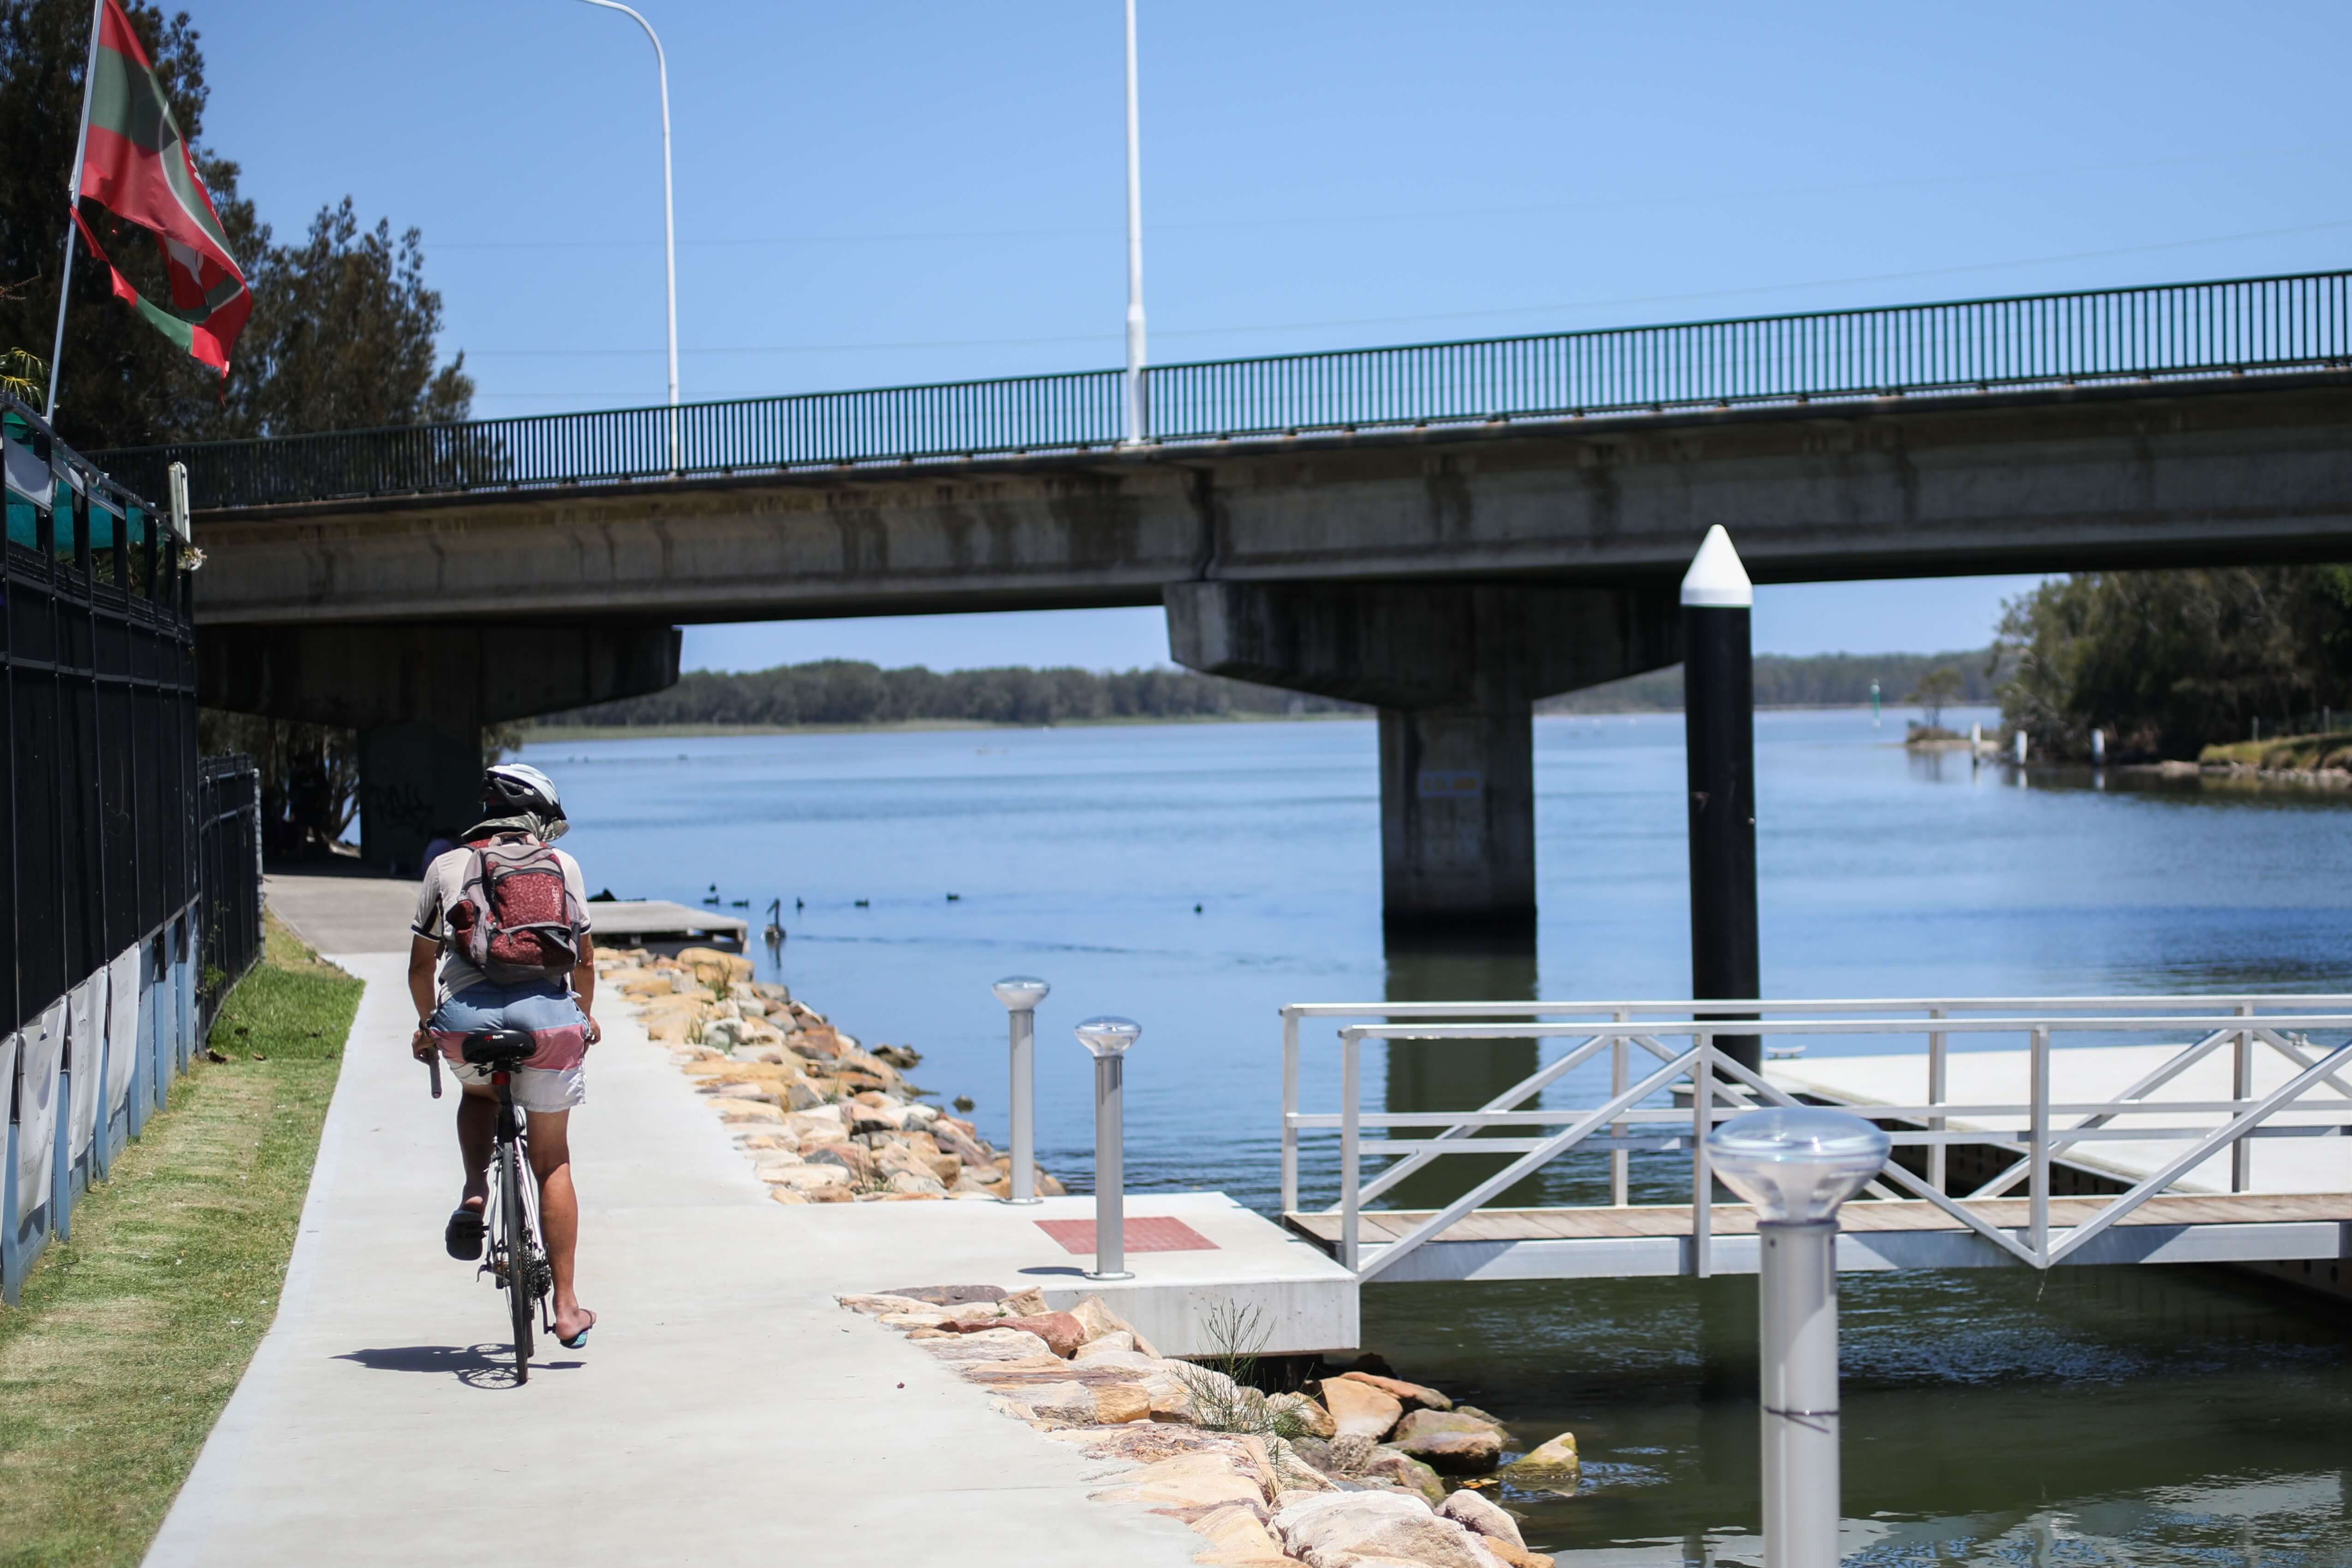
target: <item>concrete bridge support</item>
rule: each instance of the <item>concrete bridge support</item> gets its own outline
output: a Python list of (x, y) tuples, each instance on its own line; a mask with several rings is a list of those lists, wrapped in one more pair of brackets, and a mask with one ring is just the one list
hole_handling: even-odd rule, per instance
[(1672, 588), (1594, 588), (1510, 584), (1192, 583), (1171, 585), (1165, 592), (1173, 656), (1180, 664), (1209, 673), (1373, 704), (1380, 711), (1384, 912), (1391, 931), (1532, 928), (1536, 913), (1531, 705), (1537, 699), (1662, 667), (1680, 658), (1677, 603)]
[(436, 829), (462, 829), (477, 819), (486, 725), (662, 689), (677, 679), (680, 634), (668, 625), (509, 623), (475, 626), (442, 625), (257, 626), (206, 628), (199, 639), (199, 694), (204, 706), (356, 730), (363, 853), (371, 862), (404, 869), (415, 868), (423, 848)]

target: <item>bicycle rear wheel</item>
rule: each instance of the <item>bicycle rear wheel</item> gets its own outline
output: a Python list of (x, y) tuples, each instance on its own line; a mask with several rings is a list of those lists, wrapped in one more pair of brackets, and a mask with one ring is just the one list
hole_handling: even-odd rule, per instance
[(498, 1148), (500, 1249), (505, 1262), (505, 1287), (509, 1304), (514, 1366), (518, 1384), (527, 1383), (531, 1352), (534, 1302), (531, 1235), (522, 1194), (520, 1144), (511, 1139), (500, 1139)]

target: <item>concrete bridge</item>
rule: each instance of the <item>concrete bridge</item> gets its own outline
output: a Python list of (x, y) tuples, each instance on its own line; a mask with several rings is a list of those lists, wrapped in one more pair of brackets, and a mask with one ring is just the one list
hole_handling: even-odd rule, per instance
[(164, 463), (186, 462), (208, 565), (196, 593), (208, 704), (359, 729), (370, 856), (411, 859), (432, 826), (470, 807), (482, 724), (658, 689), (676, 678), (677, 622), (1164, 604), (1176, 660), (1193, 668), (1370, 703), (1380, 710), (1386, 904), (1396, 923), (1523, 925), (1534, 917), (1531, 702), (1678, 659), (1674, 584), (1708, 525), (1724, 523), (1759, 582), (2341, 558), (2352, 546), (2352, 272), (1155, 367), (1148, 375), (1153, 439), (1122, 445), (1120, 375), (1108, 372), (110, 453), (118, 478), (160, 494)]

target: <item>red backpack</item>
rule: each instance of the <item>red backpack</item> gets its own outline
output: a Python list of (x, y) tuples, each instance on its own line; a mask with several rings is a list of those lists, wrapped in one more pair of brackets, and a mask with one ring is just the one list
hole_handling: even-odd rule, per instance
[(567, 975), (581, 961), (577, 932), (585, 923), (585, 913), (570, 889), (557, 854), (548, 844), (525, 833), (506, 833), (475, 843), (457, 901), (446, 914), (453, 943), (493, 984), (510, 984), (545, 981)]

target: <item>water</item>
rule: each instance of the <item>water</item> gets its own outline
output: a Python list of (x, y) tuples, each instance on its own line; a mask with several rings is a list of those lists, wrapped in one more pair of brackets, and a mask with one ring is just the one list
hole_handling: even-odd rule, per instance
[[(772, 972), (866, 1042), (911, 1042), (926, 1055), (914, 1079), (944, 1097), (970, 1093), (991, 1136), (1003, 1133), (1003, 1016), (986, 986), (1004, 973), (1038, 973), (1055, 987), (1040, 1016), (1040, 1158), (1082, 1189), (1092, 1131), (1087, 1059), (1067, 1027), (1091, 1012), (1128, 1013), (1146, 1028), (1128, 1068), (1129, 1176), (1137, 1187), (1217, 1187), (1265, 1210), (1276, 1205), (1277, 1007), (1286, 1001), (1469, 997), (1664, 997), (1686, 994), (1688, 953), (1678, 717), (1540, 720), (1537, 727), (1541, 931), (1520, 950), (1385, 952), (1381, 935), (1374, 730), (1353, 721), (551, 743), (529, 753), (562, 783), (590, 886), (698, 903), (711, 882), (754, 918), (777, 896), (792, 935)], [(2336, 1562), (2352, 1556), (2342, 1473), (2352, 1459), (2352, 1343), (2341, 1318), (2213, 1272), (2142, 1268), (1848, 1277), (1844, 1283), (1849, 1551), (1885, 1560)], [(1972, 769), (1965, 755), (1909, 756), (1860, 713), (1767, 713), (1758, 724), (1763, 974), (1773, 996), (2352, 989), (2352, 815), (2331, 795), (2205, 790), (2133, 776)], [(1365, 1295), (1366, 1343), (1509, 1421), (1527, 1442), (1575, 1429), (1590, 1469), (1575, 1500), (1516, 1498), (1534, 1545), (1649, 1561), (1760, 1560), (1754, 1531), (1753, 1285), (1728, 1279), (1377, 1288)], [(1474, 1104), (1536, 1066), (1532, 1042), (1370, 1055), (1365, 1100), (1397, 1110)], [(1549, 1171), (1515, 1198), (1589, 1202), (1600, 1178), (1593, 1169)], [(1337, 1084), (1329, 1036), (1308, 1036), (1307, 1100), (1328, 1109)], [(1306, 1161), (1307, 1203), (1330, 1202), (1332, 1161), (1318, 1145)], [(1671, 1171), (1639, 1169), (1636, 1188), (1668, 1196)], [(1594, 1094), (1589, 1080), (1562, 1085), (1553, 1104)]]

